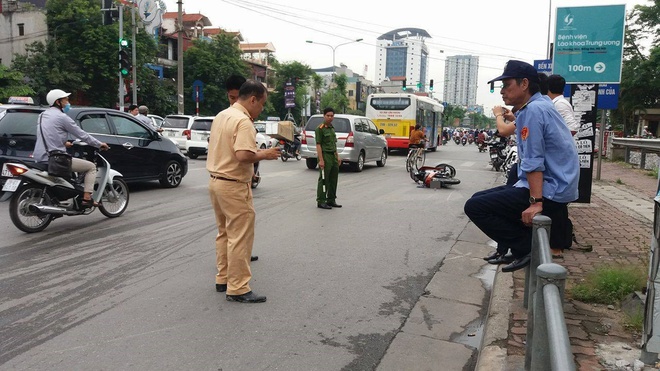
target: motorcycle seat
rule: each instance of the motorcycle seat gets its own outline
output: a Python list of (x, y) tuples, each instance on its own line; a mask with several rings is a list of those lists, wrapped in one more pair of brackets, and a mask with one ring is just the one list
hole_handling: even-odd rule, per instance
[(48, 163), (42, 163), (36, 162), (32, 164), (31, 165), (31, 166), (42, 171), (47, 171), (48, 169)]

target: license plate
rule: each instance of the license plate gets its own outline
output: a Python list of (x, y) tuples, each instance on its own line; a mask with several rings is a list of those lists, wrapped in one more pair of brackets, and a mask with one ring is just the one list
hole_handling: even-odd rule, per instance
[(169, 132), (166, 134), (170, 137), (172, 137), (176, 136), (176, 132)]
[(2, 189), (2, 191), (13, 192), (15, 192), (21, 183), (21, 179), (8, 179), (5, 183)]
[(6, 177), (13, 177), (13, 176), (9, 171), (6, 164), (3, 164), (1, 175), (1, 176)]
[(489, 155), (491, 156), (489, 157), (493, 158), (497, 158), (498, 156), (498, 154), (494, 153)]
[(207, 140), (209, 139), (209, 135), (201, 135), (202, 140)]

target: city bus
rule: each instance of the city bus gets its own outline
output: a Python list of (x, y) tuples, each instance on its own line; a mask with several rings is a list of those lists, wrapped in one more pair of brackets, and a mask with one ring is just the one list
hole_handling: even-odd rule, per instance
[(389, 149), (408, 149), (410, 133), (417, 123), (425, 130), (426, 135), (429, 140), (426, 147), (435, 152), (439, 143), (442, 130), (442, 113), (444, 108), (441, 103), (431, 98), (405, 93), (376, 93), (368, 95), (365, 115), (374, 122), (378, 129), (384, 129)]

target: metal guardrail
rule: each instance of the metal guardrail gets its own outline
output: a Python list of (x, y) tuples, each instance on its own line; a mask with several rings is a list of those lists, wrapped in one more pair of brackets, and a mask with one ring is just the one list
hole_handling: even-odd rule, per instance
[(640, 163), (640, 169), (645, 169), (646, 161), (646, 153), (660, 153), (660, 139), (651, 139), (629, 138), (612, 138), (612, 145), (616, 146), (620, 146), (625, 148), (625, 162), (628, 163), (630, 162), (630, 154), (632, 150), (638, 150), (641, 152)]
[(567, 270), (562, 266), (552, 262), (549, 240), (551, 220), (548, 216), (536, 215), (533, 220), (533, 233), (530, 265), (526, 269), (524, 304), (528, 311), (525, 362), (525, 370), (542, 371), (548, 370), (557, 371), (573, 371), (577, 369), (574, 361), (563, 310), (563, 302)]

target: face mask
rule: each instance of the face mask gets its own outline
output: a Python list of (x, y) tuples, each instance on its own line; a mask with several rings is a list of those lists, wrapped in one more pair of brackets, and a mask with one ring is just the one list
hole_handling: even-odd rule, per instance
[(62, 108), (64, 109), (62, 109), (64, 113), (68, 112), (70, 110), (71, 106), (71, 105), (72, 104), (68, 103)]

